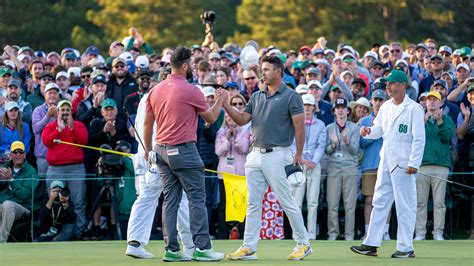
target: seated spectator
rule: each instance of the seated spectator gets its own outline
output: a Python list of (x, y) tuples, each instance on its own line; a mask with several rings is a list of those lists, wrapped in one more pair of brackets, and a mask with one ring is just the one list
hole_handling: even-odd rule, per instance
[(70, 190), (64, 186), (63, 182), (59, 180), (55, 180), (51, 182), (49, 196), (47, 203), (40, 208), (39, 219), (40, 227), (39, 231), (41, 234), (34, 242), (57, 241), (66, 241), (75, 239), (76, 225), (76, 216), (73, 203), (69, 199)]
[[(306, 195), (307, 208), (308, 212), (307, 219), (307, 225), (309, 238), (315, 240), (317, 236), (317, 213), (319, 200), (321, 177), (321, 166), (320, 162), (325, 150), (327, 134), (325, 124), (320, 120), (315, 117), (316, 101), (313, 95), (307, 94), (302, 97), (304, 105), (305, 125), (305, 143), (303, 149), (303, 161), (304, 159), (303, 171), (305, 178), (305, 182), (297, 188), (293, 188), (293, 193), (301, 210), (303, 206), (303, 201)], [(294, 153), (296, 150), (296, 143), (294, 141), (291, 147)]]
[(81, 122), (72, 120), (72, 103), (66, 100), (61, 100), (57, 106), (57, 119), (46, 125), (42, 133), (42, 139), (44, 144), (47, 148), (47, 157), (48, 167), (46, 177), (48, 186), (53, 180), (61, 178), (71, 190), (71, 199), (74, 203), (75, 212), (77, 217), (76, 225), (79, 230), (85, 225), (85, 212), (86, 208), (85, 195), (85, 180), (84, 153), (82, 148), (65, 144), (59, 144), (54, 141), (58, 139), (62, 141), (83, 145), (87, 144), (88, 138), (87, 128)]
[(340, 198), (342, 192), (345, 214), (345, 240), (350, 241), (354, 240), (355, 218), (355, 211), (357, 195), (357, 184), (359, 139), (360, 141), (359, 129), (357, 125), (347, 120), (350, 110), (345, 99), (337, 99), (334, 104), (333, 111), (336, 118), (335, 122), (327, 126), (327, 145), (325, 151), (329, 157), (328, 162), (327, 192), (328, 214), (328, 240), (336, 240), (339, 234), (339, 221), (338, 214)]
[(16, 141), (10, 147), (10, 160), (6, 165), (0, 168), (0, 243), (6, 243), (9, 237), (11, 229), (15, 221), (19, 219), (24, 215), (29, 215), (32, 211), (31, 206), (40, 206), (35, 202), (31, 202), (33, 191), (37, 192), (38, 182), (38, 177), (34, 168), (26, 162), (25, 148), (22, 142)]
[(15, 141), (21, 141), (24, 143), (26, 152), (28, 153), (30, 148), (31, 133), (29, 125), (25, 122), (22, 121), (22, 115), (19, 111), (19, 105), (15, 102), (8, 102), (6, 105), (6, 111), (3, 115), (1, 124), (0, 133), (1, 138), (0, 141), (0, 154), (4, 154), (10, 150), (10, 145)]

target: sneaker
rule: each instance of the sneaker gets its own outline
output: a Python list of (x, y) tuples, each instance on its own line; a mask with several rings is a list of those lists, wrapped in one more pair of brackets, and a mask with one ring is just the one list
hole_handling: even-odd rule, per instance
[(414, 250), (406, 252), (398, 251), (397, 251), (390, 256), (393, 258), (414, 258), (415, 256)]
[(433, 239), (437, 241), (441, 241), (445, 240), (442, 233), (437, 233), (439, 234), (433, 234)]
[(333, 236), (329, 236), (327, 240), (332, 241), (338, 240), (337, 239), (337, 235), (331, 235)]
[(353, 246), (350, 248), (351, 250), (352, 251), (359, 254), (369, 256), (378, 256), (377, 251), (377, 247), (369, 246), (362, 244), (359, 246)]
[(219, 261), (223, 259), (224, 258), (224, 254), (219, 252), (216, 252), (211, 249), (202, 250), (198, 248), (196, 248), (192, 257), (193, 260), (200, 261)]
[(184, 261), (188, 261), (192, 260), (192, 257), (186, 256), (183, 252), (179, 250), (174, 252), (169, 250), (167, 250), (163, 258), (163, 261), (168, 262), (175, 262)]
[(302, 260), (307, 256), (313, 253), (313, 251), (310, 245), (301, 244), (297, 244), (297, 246), (293, 249), (292, 253), (288, 255), (288, 260)]
[(388, 232), (385, 232), (383, 235), (383, 240), (391, 240), (390, 236)]
[(257, 255), (255, 251), (254, 251), (250, 248), (246, 246), (241, 246), (238, 250), (234, 252), (227, 255), (227, 259), (232, 260), (257, 260)]
[(414, 239), (416, 241), (420, 241), (425, 240), (425, 236), (420, 235), (416, 235)]
[(150, 259), (154, 258), (154, 255), (151, 253), (145, 250), (146, 249), (142, 246), (135, 247), (131, 245), (128, 245), (125, 254), (128, 256), (141, 259)]

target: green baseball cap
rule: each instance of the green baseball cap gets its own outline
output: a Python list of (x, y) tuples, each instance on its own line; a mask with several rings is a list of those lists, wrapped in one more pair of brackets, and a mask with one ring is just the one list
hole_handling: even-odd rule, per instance
[(0, 71), (0, 77), (2, 77), (7, 74), (12, 75), (12, 71), (8, 68), (1, 68)]
[(408, 79), (406, 75), (403, 71), (399, 70), (393, 70), (386, 78), (382, 78), (381, 81), (384, 82), (398, 82), (408, 84)]
[(302, 66), (302, 62), (300, 61), (295, 61), (292, 66), (293, 69), (299, 69), (303, 68), (300, 66)]
[(310, 66), (313, 62), (312, 60), (306, 59), (308, 60), (304, 60), (301, 65), (301, 68), (304, 69)]
[(115, 100), (111, 98), (107, 98), (103, 100), (101, 104), (102, 109), (104, 109), (108, 107), (113, 107), (111, 108), (117, 109), (117, 106)]
[(471, 54), (472, 50), (472, 49), (466, 46), (467, 47), (463, 47), (459, 49), (460, 51), (460, 56), (462, 57), (469, 56)]
[(466, 93), (470, 93), (470, 92), (474, 91), (474, 85), (471, 85), (467, 88)]

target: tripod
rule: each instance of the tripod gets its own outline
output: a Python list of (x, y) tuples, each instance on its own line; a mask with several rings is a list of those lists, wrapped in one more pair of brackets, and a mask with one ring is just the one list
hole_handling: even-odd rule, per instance
[(88, 225), (93, 218), (94, 214), (102, 202), (104, 196), (106, 196), (110, 195), (111, 202), (111, 206), (115, 220), (116, 224), (116, 232), (119, 240), (122, 240), (122, 235), (121, 231), (119, 213), (118, 209), (118, 205), (116, 196), (112, 181), (110, 180), (106, 180), (104, 185), (101, 189), (98, 195), (95, 200), (90, 213), (88, 217), (84, 226), (83, 231), (86, 231), (86, 229)]

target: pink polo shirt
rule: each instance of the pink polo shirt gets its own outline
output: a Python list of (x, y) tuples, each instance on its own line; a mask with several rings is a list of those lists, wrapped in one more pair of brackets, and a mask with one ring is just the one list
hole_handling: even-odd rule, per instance
[(146, 108), (147, 112), (153, 112), (157, 124), (156, 131), (156, 135), (155, 139), (157, 143), (174, 145), (197, 140), (197, 123), (198, 113), (207, 111), (209, 106), (199, 88), (187, 82), (181, 75), (171, 74), (166, 79), (154, 87), (149, 93)]

